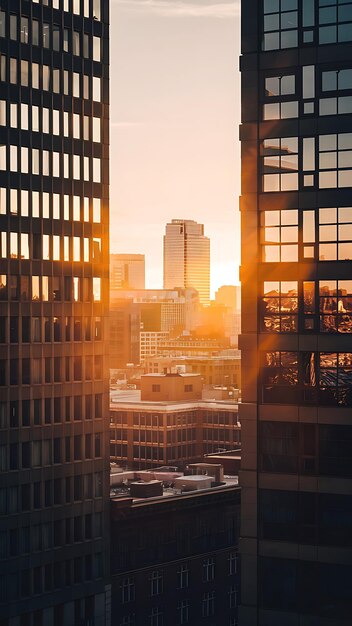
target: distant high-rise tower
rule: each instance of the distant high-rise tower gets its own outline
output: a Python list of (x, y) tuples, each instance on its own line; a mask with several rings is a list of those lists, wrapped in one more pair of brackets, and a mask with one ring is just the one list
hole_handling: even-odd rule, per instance
[(166, 233), (164, 236), (164, 289), (172, 289), (177, 287), (184, 288), (193, 288), (198, 291), (201, 304), (208, 305), (210, 301), (210, 239), (204, 235), (204, 225), (191, 220), (174, 219), (166, 225)]
[(239, 411), (242, 433), (241, 483), (242, 487), (242, 591), (241, 626), (311, 625), (351, 625), (352, 599), (352, 207), (352, 0), (242, 0), (242, 199), (242, 337), (242, 400)]
[(145, 289), (145, 255), (141, 254), (110, 254), (110, 290), (123, 289)]
[(109, 443), (107, 334), (109, 273), (109, 0), (64, 0), (0, 1), (0, 309), (0, 625), (5, 626), (104, 626), (108, 623), (109, 521)]

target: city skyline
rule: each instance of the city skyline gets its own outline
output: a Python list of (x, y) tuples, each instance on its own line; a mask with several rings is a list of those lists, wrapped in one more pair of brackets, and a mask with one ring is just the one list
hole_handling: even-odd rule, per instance
[[(211, 241), (212, 268), (211, 289), (212, 296), (220, 285), (238, 283), (239, 247), (239, 223), (238, 202), (240, 179), (239, 145), (236, 131), (240, 118), (238, 57), (239, 53), (239, 2), (198, 1), (186, 2), (137, 2), (120, 0), (111, 3), (112, 31), (117, 34), (112, 40), (112, 77), (111, 141), (114, 146), (111, 164), (111, 251), (117, 253), (132, 252), (146, 254), (146, 286), (152, 288), (162, 287), (162, 240), (164, 224), (174, 218), (193, 219), (204, 224)], [(119, 221), (119, 233), (113, 226)], [(129, 227), (133, 214), (133, 230)]]

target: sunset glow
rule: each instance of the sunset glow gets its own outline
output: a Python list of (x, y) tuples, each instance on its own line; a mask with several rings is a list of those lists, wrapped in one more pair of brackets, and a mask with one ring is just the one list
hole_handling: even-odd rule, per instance
[(178, 216), (203, 223), (211, 243), (211, 294), (221, 285), (238, 282), (239, 248), (239, 224), (238, 205), (240, 170), (238, 131), (240, 109), (238, 72), (234, 72), (239, 54), (239, 19), (234, 1), (215, 3), (202, 0), (184, 3), (164, 2), (143, 3), (124, 0), (112, 2), (111, 20), (113, 33), (111, 56), (114, 62), (111, 66), (112, 105), (111, 110), (111, 140), (113, 147), (111, 158), (111, 252), (146, 253), (146, 281), (149, 288), (162, 287), (162, 240), (165, 224)]

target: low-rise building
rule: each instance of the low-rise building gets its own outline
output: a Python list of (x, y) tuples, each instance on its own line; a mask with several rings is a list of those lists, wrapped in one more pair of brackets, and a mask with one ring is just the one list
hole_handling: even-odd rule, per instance
[(141, 401), (184, 401), (201, 399), (202, 395), (202, 390), (203, 384), (201, 376), (197, 374), (175, 373), (159, 374), (152, 373), (141, 376)]
[[(111, 570), (112, 592), (112, 624), (140, 626), (174, 626), (182, 624), (216, 626), (235, 626), (237, 622), (237, 607), (240, 595), (238, 552), (240, 493), (237, 479), (225, 478), (217, 483), (215, 474), (203, 465), (190, 468), (191, 475), (182, 477), (175, 471), (173, 480), (171, 471), (165, 473), (166, 481), (159, 472), (157, 481), (149, 472), (144, 477), (142, 472), (136, 477), (132, 472), (122, 486), (113, 488), (111, 495)], [(176, 487), (177, 481), (182, 484), (188, 481), (188, 489)], [(143, 493), (142, 498), (131, 494), (131, 483), (133, 493)]]
[(200, 462), (204, 455), (225, 450), (232, 450), (239, 447), (241, 442), (241, 428), (238, 422), (238, 405), (233, 402), (214, 402), (197, 400), (178, 402), (144, 402), (138, 399), (139, 392), (128, 391), (128, 401), (111, 402), (110, 421), (110, 460), (132, 468), (144, 469), (156, 467), (161, 464), (183, 466), (188, 462)]

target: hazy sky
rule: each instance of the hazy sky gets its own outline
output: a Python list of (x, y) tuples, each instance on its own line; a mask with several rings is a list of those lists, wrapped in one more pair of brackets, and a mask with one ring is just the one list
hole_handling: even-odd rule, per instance
[(166, 222), (174, 218), (194, 219), (205, 224), (205, 230), (211, 241), (212, 292), (220, 285), (238, 282), (239, 246), (238, 196), (239, 192), (239, 156), (238, 133), (240, 105), (238, 62), (239, 52), (239, 0), (111, 0), (111, 252), (146, 253), (147, 287), (162, 287), (162, 240)]

